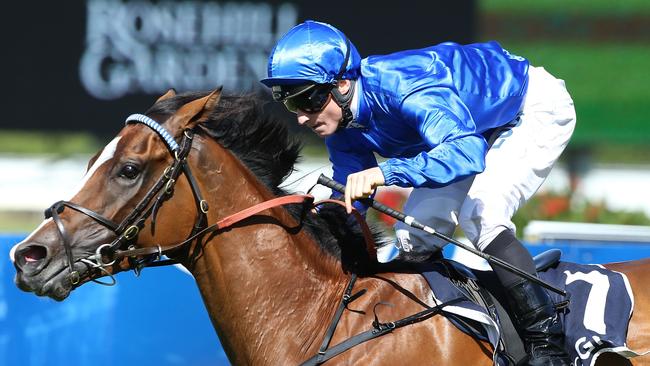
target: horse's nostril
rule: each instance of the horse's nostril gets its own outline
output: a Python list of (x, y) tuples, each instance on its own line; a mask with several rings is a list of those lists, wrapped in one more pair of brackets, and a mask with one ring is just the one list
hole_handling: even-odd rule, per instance
[(19, 251), (18, 256), (25, 263), (30, 263), (37, 262), (47, 257), (47, 251), (45, 247), (38, 245), (31, 245)]
[(45, 245), (33, 243), (25, 243), (19, 245), (15, 253), (15, 260), (14, 264), (17, 270), (22, 271), (25, 275), (33, 276), (41, 272), (48, 265), (51, 253)]

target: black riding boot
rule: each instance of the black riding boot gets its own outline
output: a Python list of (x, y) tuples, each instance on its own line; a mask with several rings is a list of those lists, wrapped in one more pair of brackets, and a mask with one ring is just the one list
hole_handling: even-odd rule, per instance
[[(524, 340), (526, 350), (529, 357), (525, 365), (536, 366), (540, 365), (561, 366), (570, 365), (570, 359), (564, 348), (564, 337), (561, 324), (550, 295), (543, 288), (504, 269), (494, 266), (494, 271), (506, 292), (507, 301), (511, 310), (510, 314), (519, 333)], [(509, 230), (504, 230), (486, 247), (485, 252), (501, 259), (513, 265), (534, 276), (536, 275), (536, 269), (532, 258), (527, 250), (516, 238), (514, 233)]]
[(549, 294), (541, 287), (528, 280), (522, 280), (506, 289), (509, 305), (514, 322), (524, 341), (526, 351), (529, 357), (525, 365), (536, 366), (566, 366), (571, 365), (571, 361), (564, 347), (564, 334), (559, 317)]

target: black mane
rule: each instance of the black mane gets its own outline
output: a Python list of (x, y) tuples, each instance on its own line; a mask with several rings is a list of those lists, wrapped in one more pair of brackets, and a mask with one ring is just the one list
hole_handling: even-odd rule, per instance
[[(286, 121), (282, 121), (265, 112), (263, 102), (256, 95), (222, 95), (219, 103), (210, 116), (208, 121), (200, 125), (197, 132), (210, 136), (240, 159), (273, 193), (279, 196), (288, 194), (279, 186), (293, 170), (295, 163), (300, 159), (301, 142), (295, 137), (289, 134)], [(326, 205), (317, 215), (309, 214), (304, 221), (305, 227), (317, 240), (325, 251), (340, 259), (346, 269), (356, 272), (364, 272), (368, 270), (366, 261), (365, 242), (358, 226), (346, 224), (348, 217), (344, 209), (336, 205)], [(183, 105), (193, 100), (206, 96), (207, 92), (192, 92), (183, 94), (158, 102), (145, 113), (160, 121), (165, 120), (174, 113)], [(293, 204), (289, 209), (296, 218), (300, 217), (302, 207)]]
[[(286, 122), (270, 117), (269, 113), (265, 113), (262, 101), (254, 95), (222, 95), (220, 101), (211, 114), (208, 121), (201, 125), (202, 132), (212, 137), (224, 147), (232, 152), (270, 189), (277, 195), (286, 194), (278, 187), (293, 170), (294, 165), (299, 161), (302, 144), (298, 139), (290, 135), (286, 126)], [(158, 116), (163, 120), (175, 113), (181, 106), (193, 100), (206, 96), (208, 92), (191, 92), (178, 95), (174, 97), (157, 103), (148, 110), (145, 114)]]

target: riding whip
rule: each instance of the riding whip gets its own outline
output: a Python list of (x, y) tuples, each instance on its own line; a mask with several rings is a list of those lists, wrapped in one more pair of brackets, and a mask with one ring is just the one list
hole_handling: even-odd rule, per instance
[[(535, 283), (547, 289), (563, 296), (566, 296), (566, 292), (553, 286), (537, 277), (526, 272), (498, 258), (482, 252), (476, 249), (438, 232), (434, 229), (421, 223), (416, 220), (412, 216), (408, 216), (377, 201), (370, 198), (358, 200), (364, 203), (383, 213), (392, 217), (414, 228), (419, 229), (468, 251), (473, 254), (478, 256), (493, 264), (505, 269), (508, 271)], [(318, 179), (318, 183), (341, 193), (345, 193), (345, 186), (321, 174)]]

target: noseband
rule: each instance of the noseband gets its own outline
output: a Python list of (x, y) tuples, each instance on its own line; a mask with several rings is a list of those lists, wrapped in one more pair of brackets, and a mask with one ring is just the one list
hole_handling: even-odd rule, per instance
[[(74, 286), (81, 282), (81, 276), (74, 268), (75, 261), (72, 252), (71, 241), (59, 215), (67, 207), (83, 214), (115, 233), (116, 237), (111, 243), (99, 245), (95, 254), (78, 260), (92, 268), (96, 268), (101, 272), (99, 276), (88, 275), (90, 280), (106, 285), (112, 285), (116, 282), (112, 274), (105, 268), (124, 258), (129, 260), (129, 269), (133, 269), (137, 275), (144, 266), (159, 266), (178, 263), (174, 260), (159, 260), (162, 255), (183, 247), (195, 240), (200, 241), (205, 234), (222, 230), (263, 211), (275, 207), (290, 204), (303, 204), (301, 224), (307, 211), (313, 204), (314, 197), (308, 194), (283, 196), (263, 202), (226, 217), (207, 227), (208, 203), (202, 196), (187, 160), (193, 140), (193, 130), (184, 130), (180, 146), (164, 128), (148, 116), (137, 114), (127, 117), (126, 124), (140, 123), (150, 128), (160, 136), (175, 161), (165, 169), (162, 175), (129, 215), (119, 224), (89, 209), (68, 201), (58, 201), (45, 211), (45, 218), (51, 218), (55, 222), (63, 243), (68, 263), (70, 283)], [(173, 195), (174, 187), (180, 174), (185, 174), (193, 193), (197, 214), (192, 231), (187, 239), (181, 242), (166, 246), (146, 247), (136, 248), (137, 238), (147, 219), (151, 217), (152, 233), (155, 229), (155, 221), (157, 213), (162, 203)], [(112, 283), (107, 283), (96, 280), (103, 275), (112, 277)], [(368, 243), (371, 243), (371, 236), (367, 226), (363, 233)], [(358, 222), (364, 220), (356, 213)]]
[[(129, 215), (118, 224), (94, 211), (68, 201), (58, 201), (45, 211), (45, 218), (52, 218), (56, 225), (62, 240), (68, 263), (69, 274), (68, 278), (73, 288), (81, 283), (81, 275), (75, 270), (71, 242), (60, 215), (66, 207), (83, 214), (115, 233), (116, 237), (111, 243), (99, 245), (95, 254), (78, 260), (91, 268), (99, 269), (99, 276), (88, 269), (88, 279), (104, 285), (114, 285), (115, 281), (113, 275), (105, 268), (124, 258), (128, 258), (130, 268), (137, 273), (145, 266), (161, 265), (177, 263), (173, 260), (159, 260), (162, 254), (181, 248), (195, 240), (200, 244), (203, 235), (230, 227), (236, 223), (271, 208), (288, 204), (303, 204), (302, 216), (298, 225), (301, 226), (309, 209), (327, 203), (344, 204), (340, 201), (326, 200), (313, 204), (314, 197), (308, 194), (283, 196), (263, 202), (226, 217), (207, 227), (208, 202), (203, 199), (187, 160), (193, 140), (193, 130), (184, 130), (180, 147), (166, 130), (150, 117), (138, 113), (127, 117), (126, 124), (141, 123), (152, 129), (161, 137), (174, 160), (172, 164), (165, 169), (162, 175)], [(155, 229), (155, 218), (162, 203), (173, 195), (174, 187), (180, 174), (185, 174), (192, 191), (197, 211), (197, 215), (192, 231), (187, 239), (179, 243), (166, 246), (136, 248), (137, 238), (147, 219), (151, 217), (152, 233)], [(344, 309), (353, 301), (365, 293), (366, 289), (351, 294), (357, 275), (352, 273), (340, 304), (325, 335), (318, 353), (301, 365), (318, 365), (356, 345), (391, 332), (397, 328), (427, 319), (440, 311), (441, 305), (428, 309), (405, 318), (388, 324), (379, 323), (376, 316), (373, 329), (357, 335), (331, 348), (328, 347)], [(376, 257), (372, 235), (360, 213), (353, 209), (353, 215), (362, 229), (368, 253)], [(103, 275), (111, 276), (112, 283), (107, 283), (96, 280)]]
[[(116, 254), (120, 249), (132, 247), (137, 241), (138, 234), (144, 226), (146, 220), (151, 217), (152, 232), (155, 228), (155, 221), (156, 215), (162, 203), (173, 195), (174, 186), (181, 173), (185, 175), (190, 184), (196, 207), (198, 213), (190, 237), (196, 237), (197, 233), (206, 227), (207, 221), (208, 203), (203, 198), (186, 159), (190, 151), (193, 139), (193, 133), (190, 129), (184, 131), (180, 147), (172, 136), (159, 124), (149, 117), (141, 114), (133, 114), (127, 118), (125, 124), (140, 123), (150, 128), (159, 135), (174, 159), (173, 163), (165, 169), (162, 175), (129, 215), (118, 224), (94, 211), (68, 201), (58, 201), (45, 211), (45, 218), (51, 218), (55, 222), (63, 243), (68, 262), (69, 276), (70, 282), (74, 285), (78, 285), (81, 279), (78, 271), (74, 270), (75, 261), (73, 257), (70, 238), (59, 215), (67, 207), (83, 214), (115, 233), (116, 237), (111, 243), (101, 245), (97, 250), (96, 254), (80, 261), (100, 270), (110, 276), (110, 274), (104, 267), (112, 265), (117, 260)], [(138, 273), (140, 268), (156, 258), (151, 258), (136, 260), (134, 256), (129, 256), (131, 267)], [(158, 246), (157, 257), (163, 254), (162, 248)]]

